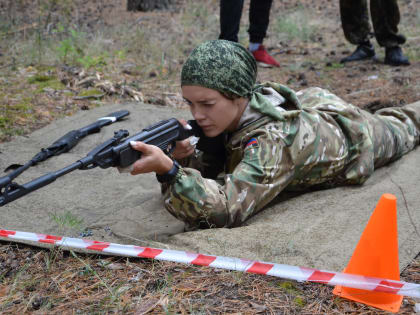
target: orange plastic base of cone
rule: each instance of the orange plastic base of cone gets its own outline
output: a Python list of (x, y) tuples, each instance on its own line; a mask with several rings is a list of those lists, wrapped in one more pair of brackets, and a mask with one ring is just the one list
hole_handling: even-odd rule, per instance
[[(370, 277), (383, 278), (393, 280), (400, 280), (398, 249), (396, 197), (391, 194), (383, 194), (370, 218), (366, 227), (347, 266), (343, 272), (346, 273), (362, 275)], [(382, 309), (392, 312), (398, 312), (402, 301), (402, 296), (384, 292), (379, 292), (336, 286), (333, 292), (336, 295)]]
[(368, 305), (384, 310), (396, 313), (399, 311), (402, 302), (403, 296), (393, 294), (389, 293), (379, 292), (375, 292), (364, 290), (344, 287), (340, 286), (336, 286), (333, 291), (334, 294), (344, 298), (348, 299)]

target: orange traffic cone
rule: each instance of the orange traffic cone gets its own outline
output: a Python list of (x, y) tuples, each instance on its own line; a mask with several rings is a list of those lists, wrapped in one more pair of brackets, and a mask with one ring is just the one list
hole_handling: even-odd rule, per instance
[[(398, 248), (396, 198), (393, 194), (383, 194), (370, 218), (366, 227), (347, 266), (343, 272), (346, 273), (393, 280), (400, 280)], [(385, 292), (377, 292), (344, 287), (337, 285), (332, 292), (336, 295), (392, 312), (398, 312), (402, 301), (403, 296)]]

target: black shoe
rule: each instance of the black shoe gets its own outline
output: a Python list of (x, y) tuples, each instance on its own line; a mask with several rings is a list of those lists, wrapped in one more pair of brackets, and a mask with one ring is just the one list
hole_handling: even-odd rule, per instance
[(407, 57), (403, 55), (402, 50), (399, 46), (394, 47), (386, 48), (385, 54), (385, 58), (384, 63), (390, 65), (395, 66), (406, 65), (410, 65), (410, 63)]
[(371, 58), (375, 56), (375, 53), (373, 45), (369, 43), (370, 44), (364, 44), (358, 45), (356, 49), (351, 55), (341, 59), (340, 63), (344, 63), (354, 61), (358, 61)]

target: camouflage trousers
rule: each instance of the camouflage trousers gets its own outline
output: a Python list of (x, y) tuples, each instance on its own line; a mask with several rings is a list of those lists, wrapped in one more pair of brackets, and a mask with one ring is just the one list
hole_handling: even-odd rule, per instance
[(397, 107), (387, 108), (377, 111), (374, 115), (366, 114), (372, 136), (374, 148), (374, 167), (377, 168), (395, 160), (412, 150), (420, 143), (420, 102), (416, 102), (402, 107)]
[[(394, 47), (403, 44), (406, 40), (404, 36), (398, 33), (398, 25), (400, 21), (400, 13), (397, 0), (370, 0), (370, 8), (371, 16), (375, 37), (380, 46), (385, 47)], [(368, 13), (367, 0), (340, 0), (340, 11), (342, 26), (346, 39), (354, 45), (358, 45), (368, 40), (371, 32)]]
[(325, 186), (344, 184), (363, 184), (376, 169), (400, 158), (420, 144), (420, 101), (400, 107), (391, 107), (378, 110), (374, 114), (347, 103), (340, 98), (326, 90), (318, 88), (309, 88), (297, 93), (304, 108), (312, 108), (332, 115), (339, 124), (345, 136), (348, 143), (349, 156), (345, 172)]

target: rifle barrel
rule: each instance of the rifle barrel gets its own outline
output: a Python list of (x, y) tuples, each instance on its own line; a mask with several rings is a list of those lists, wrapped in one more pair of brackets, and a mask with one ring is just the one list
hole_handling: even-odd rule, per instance
[(28, 194), (53, 182), (58, 178), (73, 171), (82, 167), (84, 163), (80, 160), (72, 164), (57, 171), (48, 173), (22, 185), (16, 187), (12, 187), (9, 192), (6, 187), (0, 196), (0, 207), (19, 198)]

